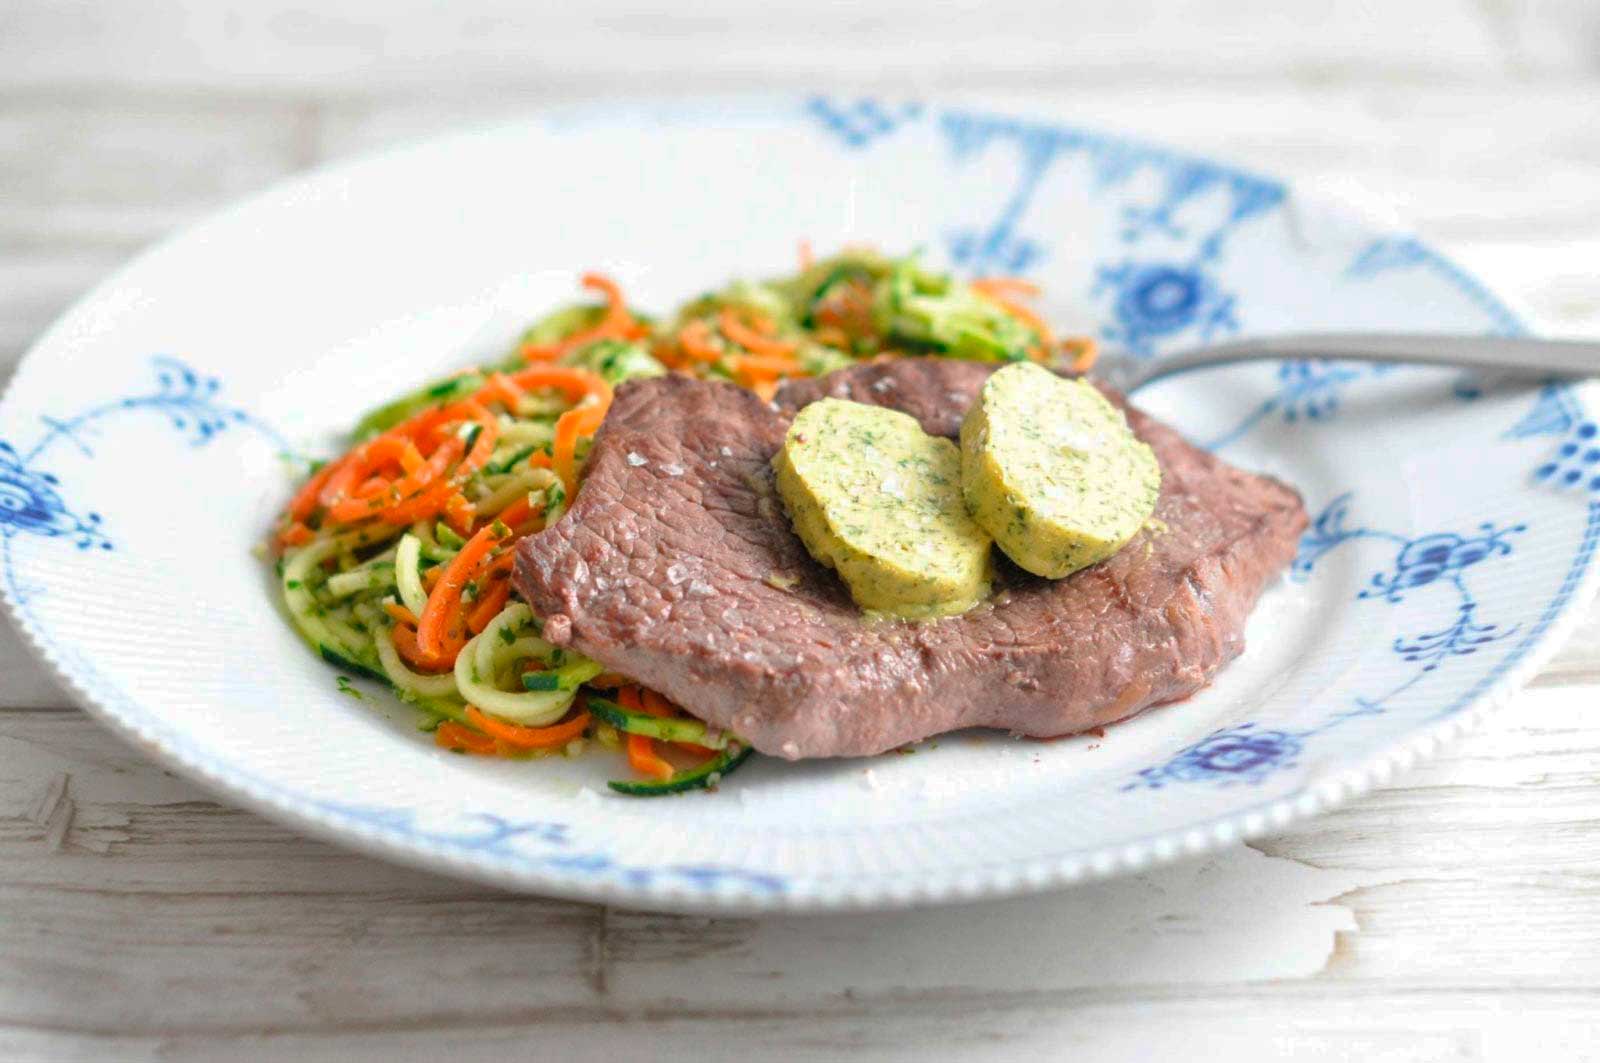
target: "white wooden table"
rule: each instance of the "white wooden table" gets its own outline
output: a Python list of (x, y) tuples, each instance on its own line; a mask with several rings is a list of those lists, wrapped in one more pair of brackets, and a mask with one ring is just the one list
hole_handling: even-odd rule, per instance
[[(0, 623), (0, 1058), (629, 1058), (1160, 1059), (1164, 1058), (1567, 1059), (1600, 1053), (1600, 615), (1489, 728), (1389, 786), (1290, 835), (1142, 876), (1014, 902), (912, 914), (761, 920), (653, 916), (502, 894), (352, 856), (222, 805), (135, 755), (70, 707)], [(711, 0), (650, 10), (635, 0), (547, 6), (507, 2), (329, 4), (5, 0), (0, 5), (0, 380), (53, 315), (141, 245), (222, 202), (334, 155), (588, 95), (813, 88), (996, 93), (1249, 161), (1404, 216), (1526, 307), (1550, 331), (1600, 335), (1600, 5), (1588, 0), (1431, 0), (1386, 4), (1125, 0), (1091, 12), (1012, 0), (934, 5), (903, 0), (861, 5)]]

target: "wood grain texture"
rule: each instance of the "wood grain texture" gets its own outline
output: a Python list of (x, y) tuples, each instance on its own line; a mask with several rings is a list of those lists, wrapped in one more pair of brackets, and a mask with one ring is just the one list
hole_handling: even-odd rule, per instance
[[(1057, 895), (936, 912), (763, 921), (642, 915), (504, 894), (356, 857), (219, 804), (128, 750), (73, 709), (0, 622), (0, 1059), (451, 1058), (880, 1059), (1155, 1058), (1567, 1059), (1600, 1056), (1600, 716), (1600, 610), (1532, 685), (1484, 730), (1388, 786), (1290, 834), (1200, 861)], [(1000, 2), (817, 4), (465, 3), (12, 0), (0, 6), (0, 381), (51, 318), (137, 250), (214, 207), (327, 159), (596, 95), (790, 89), (984, 95), (1231, 156), (1416, 225), (1555, 332), (1600, 334), (1600, 7), (1587, 0), (1426, 0), (1413, 4), (1179, 0), (1072, 6)]]
[[(1117, 1059), (1199, 1035), (1220, 1046), (1287, 1037), (1335, 1055), (1367, 1044), (1385, 1059), (1469, 1047), (1496, 1032), (1472, 1017), (1508, 992), (1540, 1018), (1541, 1036), (1578, 1035), (1600, 997), (1599, 879), (1600, 729), (1583, 686), (1525, 693), (1496, 723), (1400, 782), (1281, 839), (1069, 893), (941, 911), (825, 918), (718, 919), (640, 914), (516, 896), (373, 862), (293, 835), (250, 814), (226, 809), (135, 755), (76, 713), (0, 713), (0, 1047), (202, 1057), (226, 1045), (262, 1056), (366, 1057), (438, 1047), (486, 1059), (526, 1036), (576, 1051), (604, 1042), (608, 1052), (671, 1043), (673, 1058), (730, 1058), (753, 1038), (791, 1058), (826, 1058), (849, 1045), (903, 1052), (958, 1044), (978, 1058), (1008, 1058), (1076, 1043)], [(1117, 1026), (1157, 1014), (1163, 1023), (1131, 1034)]]
[[(1403, 6), (1365, 2), (1354, 12), (1333, 5), (1255, 0), (1138, 0), (1063, 8), (1020, 0), (958, 0), (932, 5), (911, 0), (882, 0), (868, 5), (782, 2), (755, 8), (735, 0), (709, 0), (693, 6), (598, 0), (580, 5), (483, 0), (467, 5), (367, 0), (310, 6), (240, 0), (203, 4), (179, 0), (106, 0), (90, 6), (43, 0), (11, 0), (9, 44), (0, 44), (0, 83), (33, 88), (107, 83), (143, 87), (238, 87), (333, 94), (428, 91), (442, 85), (481, 91), (512, 85), (551, 83), (582, 90), (678, 85), (690, 89), (802, 79), (1001, 81), (1026, 86), (1205, 74), (1233, 79), (1361, 76), (1408, 81), (1486, 76), (1508, 71), (1513, 27), (1464, 0), (1420, 0)], [(1518, 56), (1526, 73), (1565, 75), (1573, 60), (1527, 26)], [(1584, 20), (1572, 6), (1551, 9), (1533, 26)], [(1416, 27), (1428, 26), (1426, 45), (1418, 48)]]

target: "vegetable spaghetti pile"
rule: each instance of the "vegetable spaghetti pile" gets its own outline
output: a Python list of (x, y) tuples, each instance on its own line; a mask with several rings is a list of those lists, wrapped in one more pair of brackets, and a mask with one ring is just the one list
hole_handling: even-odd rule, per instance
[(614, 281), (589, 274), (582, 283), (604, 301), (564, 307), (529, 328), (500, 366), (469, 369), (371, 412), (355, 427), (352, 450), (315, 470), (282, 513), (273, 537), (283, 601), (297, 629), (329, 664), (385, 682), (424, 713), (438, 746), (461, 753), (520, 758), (580, 754), (593, 744), (621, 753), (635, 778), (610, 784), (617, 792), (646, 796), (714, 786), (750, 755), (745, 743), (691, 718), (659, 694), (542, 639), (542, 621), (516, 596), (511, 579), (516, 543), (559, 519), (579, 487), (589, 443), (606, 415), (615, 386), (629, 379), (677, 372), (730, 381), (770, 398), (785, 378), (825, 373), (863, 359), (930, 353), (994, 361), (1036, 360), (1083, 369), (1094, 357), (1089, 341), (1059, 341), (1024, 301), (1038, 294), (1027, 282), (1004, 278), (966, 283), (866, 251), (850, 251), (819, 262), (804, 259), (797, 275), (761, 282), (742, 281), (691, 301), (663, 323), (632, 311)]

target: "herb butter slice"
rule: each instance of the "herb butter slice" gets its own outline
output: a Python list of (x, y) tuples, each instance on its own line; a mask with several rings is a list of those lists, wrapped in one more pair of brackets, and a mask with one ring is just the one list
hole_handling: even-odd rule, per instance
[(988, 594), (990, 538), (967, 513), (961, 494), (960, 451), (948, 440), (928, 435), (911, 416), (884, 408), (829, 398), (805, 406), (792, 423), (783, 446), (773, 460), (778, 491), (797, 534), (814, 558), (837, 571), (857, 603), (865, 609), (913, 619), (953, 615), (971, 608)]
[(1086, 381), (1064, 379), (1034, 364), (1015, 364), (999, 370), (989, 377), (963, 424), (961, 435), (963, 492), (970, 513), (1014, 562), (1031, 573), (1057, 579), (1111, 556), (1138, 532), (1153, 512), (1160, 490), (1161, 472), (1153, 451), (1132, 433), (1123, 414)]

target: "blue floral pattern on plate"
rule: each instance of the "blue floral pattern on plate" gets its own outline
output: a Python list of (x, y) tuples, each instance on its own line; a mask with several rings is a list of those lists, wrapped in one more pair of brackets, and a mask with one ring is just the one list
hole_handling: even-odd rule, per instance
[[(399, 854), (512, 885), (632, 902), (778, 907), (888, 904), (1006, 892), (1137, 865), (1127, 853), (1264, 812), (1293, 808), (1331, 766), (1350, 771), (1497, 697), (1532, 664), (1589, 586), (1600, 533), (1600, 499), (1591, 493), (1595, 424), (1574, 389), (1555, 385), (1470, 440), (1493, 476), (1494, 504), (1422, 508), (1420, 522), (1367, 486), (1376, 474), (1349, 461), (1313, 469), (1304, 486), (1329, 499), (1304, 542), (1295, 574), (1319, 604), (1360, 618), (1365, 669), (1320, 704), (1257, 706), (1248, 719), (1197, 702), (1188, 711), (1217, 713), (1216, 722), (1185, 731), (1175, 708), (1120, 727), (1105, 742), (1116, 770), (1052, 778), (1052, 798), (1018, 811), (1044, 826), (962, 843), (908, 802), (894, 806), (915, 829), (827, 819), (812, 798), (866, 804), (859, 787), (828, 782), (861, 769), (847, 765), (752, 768), (761, 795), (804, 784), (805, 828), (777, 838), (765, 812), (747, 812), (729, 795), (598, 814), (558, 795), (537, 809), (521, 800), (442, 801), (401, 791), (390, 799), (291, 774), (244, 746), (220, 748), (134, 695), (100, 642), (86, 641), (52, 580), (77, 569), (120, 577), (147, 562), (139, 546), (156, 538), (110, 470), (122, 453), (171, 447), (211, 470), (248, 446), (259, 477), (263, 450), (290, 451), (263, 422), (224, 401), (216, 378), (167, 359), (145, 387), (143, 355), (121, 350), (99, 333), (71, 352), (47, 338), (0, 409), (0, 588), (27, 635), (98, 713), (148, 748), (256, 807)], [(760, 118), (776, 131), (771, 150), (794, 149), (796, 186), (826, 197), (839, 183), (803, 184), (811, 162), (979, 189), (979, 195), (951, 196), (917, 224), (969, 273), (1028, 272), (1087, 312), (1102, 338), (1148, 355), (1250, 327), (1274, 295), (1272, 254), (1304, 266), (1286, 237), (1286, 189), (1273, 179), (1110, 134), (957, 107), (815, 97)], [(1360, 308), (1371, 291), (1402, 291), (1430, 327), (1514, 331), (1521, 326), (1493, 295), (1444, 257), (1412, 238), (1376, 233), (1312, 279), (1329, 302)], [(1253, 420), (1213, 444), (1291, 450), (1351, 421), (1345, 411), (1411, 376), (1353, 372), (1338, 364), (1300, 361), (1225, 378), (1252, 390)], [(516, 134), (453, 141), (434, 162), (483, 151), (476, 175), (512, 172), (528, 147)], [(1078, 842), (1051, 809), (1093, 807), (1124, 832), (1105, 841)], [(937, 754), (878, 763), (881, 778), (963, 763), (965, 743), (950, 742)], [(212, 347), (201, 356), (241, 393), (263, 374), (234, 351)], [(50, 379), (51, 360), (89, 353), (105, 368), (81, 389)], [(727, 133), (714, 114), (655, 105), (649, 111), (655, 132), (680, 123)], [(1522, 397), (1482, 388), (1454, 411), (1478, 424)], [(675, 830), (630, 848), (618, 838), (664, 807)], [(850, 824), (816, 865), (784, 863), (795, 847), (831, 843), (834, 821)], [(703, 807), (711, 810), (700, 850), (668, 846)], [(111, 398), (58, 422), (57, 394), (105, 395)], [(729, 859), (726, 840), (757, 821), (762, 845)], [(539, 136), (587, 136), (594, 122), (530, 124)], [(278, 237), (272, 224), (251, 231), (252, 262)], [(326, 345), (283, 355), (302, 371), (321, 361)], [(340, 176), (340, 204), (367, 179), (352, 171)], [(308, 272), (300, 239), (286, 286)], [(1076, 213), (1065, 226), (1059, 193), (1072, 185)], [(526, 180), (507, 184), (517, 210), (527, 207)], [(771, 244), (819, 232), (747, 234)], [(184, 334), (189, 305), (173, 321), (172, 343)], [(862, 870), (880, 852), (894, 863), (888, 870)], [(933, 858), (905, 845), (934, 837)], [(365, 326), (340, 319), (339, 338)], [(1421, 454), (1439, 442), (1406, 439)], [(1018, 837), (1037, 848), (1005, 850)], [(503, 277), (473, 277), (492, 289)], [(451, 267), (472, 271), (471, 255)]]
[[(1390, 567), (1372, 574), (1356, 598), (1395, 604), (1432, 585), (1442, 585), (1454, 591), (1453, 611), (1439, 629), (1394, 637), (1391, 650), (1403, 661), (1420, 667), (1387, 692), (1355, 698), (1353, 706), (1333, 713), (1320, 725), (1297, 731), (1271, 730), (1249, 722), (1218, 730), (1161, 765), (1141, 770), (1124, 789), (1157, 788), (1176, 782), (1212, 782), (1222, 785), (1259, 784), (1278, 771), (1293, 768), (1307, 741), (1354, 719), (1383, 714), (1386, 702), (1407, 691), (1451, 659), (1470, 656), (1518, 633), (1519, 627), (1478, 621), (1478, 602), (1465, 581), (1468, 569), (1513, 554), (1513, 537), (1528, 530), (1524, 524), (1501, 527), (1485, 522), (1469, 534), (1441, 531), (1413, 537), (1368, 527), (1351, 527), (1347, 524), (1352, 496), (1346, 493), (1328, 504), (1306, 532), (1291, 568), (1291, 579), (1304, 583), (1329, 552), (1356, 539), (1387, 543), (1396, 551)], [(1590, 519), (1600, 519), (1600, 506)]]
[(94, 454), (90, 428), (113, 414), (144, 411), (165, 415), (173, 428), (189, 436), (194, 446), (203, 446), (233, 424), (249, 425), (283, 445), (282, 437), (241, 409), (223, 407), (216, 401), (221, 382), (217, 378), (205, 377), (178, 359), (163, 356), (153, 359), (157, 387), (110, 403), (96, 405), (68, 419), (42, 418), (46, 430), (32, 447), (22, 453), (10, 442), (0, 438), (0, 538), (22, 533), (72, 539), (80, 549), (114, 549), (104, 531), (102, 517), (94, 511), (77, 515), (61, 497), (58, 477), (38, 467), (44, 456), (57, 443), (71, 443), (86, 455)]
[[(1040, 238), (1023, 234), (1029, 212), (1053, 168), (1065, 159), (1086, 158), (1096, 194), (1114, 194), (1145, 173), (1162, 175), (1155, 198), (1136, 198), (1121, 205), (1119, 238), (1131, 253), (1118, 262), (1099, 265), (1094, 292), (1111, 307), (1101, 337), (1137, 354), (1152, 355), (1159, 341), (1202, 341), (1239, 328), (1235, 299), (1210, 272), (1210, 265), (1223, 257), (1228, 240), (1239, 227), (1280, 205), (1286, 192), (1280, 183), (1134, 141), (1083, 130), (1031, 123), (965, 111), (945, 112), (939, 125), (958, 164), (1002, 145), (1013, 150), (1020, 161), (1015, 182), (997, 216), (987, 223), (956, 228), (947, 237), (952, 260), (973, 273), (1026, 273), (1045, 259), (1047, 244)], [(1140, 251), (1147, 242), (1162, 246), (1155, 255)]]

